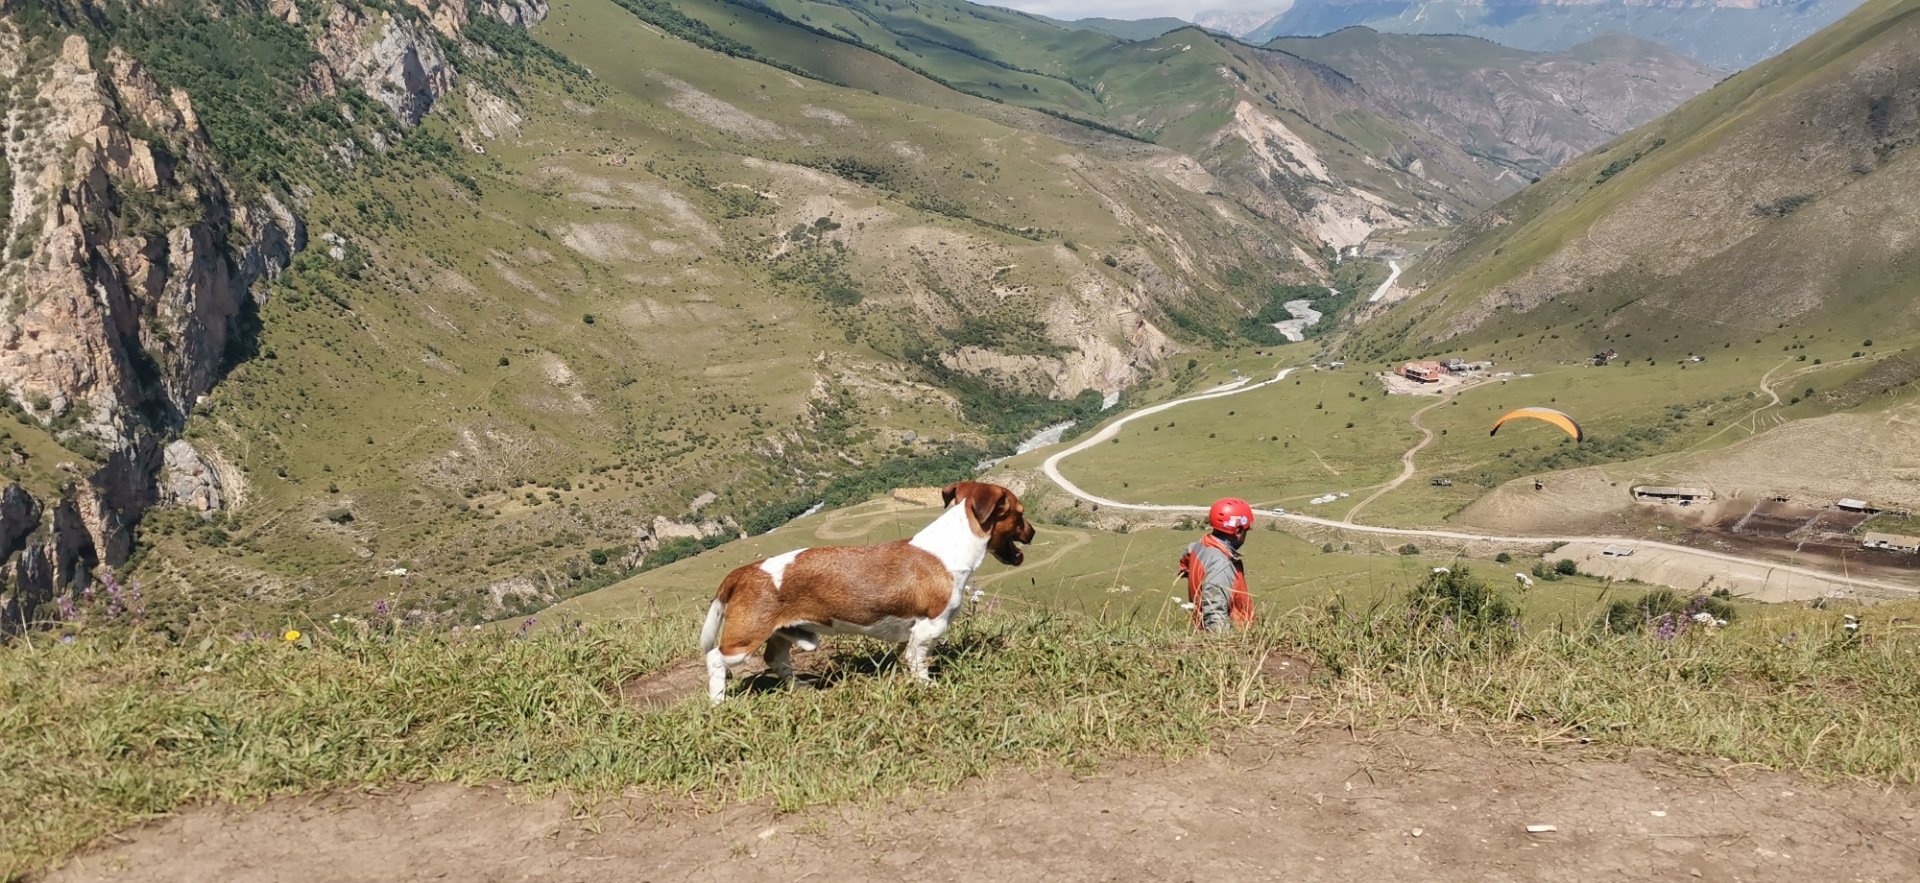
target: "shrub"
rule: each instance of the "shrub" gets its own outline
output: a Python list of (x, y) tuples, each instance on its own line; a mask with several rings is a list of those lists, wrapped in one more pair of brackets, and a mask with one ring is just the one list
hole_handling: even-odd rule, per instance
[(355, 521), (355, 516), (349, 509), (343, 508), (331, 509), (324, 513), (324, 517), (329, 521), (336, 524), (345, 524)]
[(1406, 544), (1399, 548), (1399, 554), (1405, 556), (1412, 556), (1419, 554), (1419, 548), (1413, 544)]
[(1613, 602), (1601, 615), (1600, 628), (1616, 634), (1633, 634), (1651, 625), (1664, 640), (1676, 637), (1695, 625), (1705, 624), (1695, 618), (1703, 613), (1717, 622), (1732, 622), (1738, 615), (1729, 600), (1731, 594), (1722, 589), (1712, 595), (1699, 595), (1685, 600), (1669, 588), (1650, 592), (1637, 600), (1620, 600)]
[(1564, 576), (1571, 576), (1579, 574), (1578, 567), (1576, 562), (1570, 559), (1562, 559), (1554, 564), (1554, 571), (1558, 574)]
[(1512, 561), (1512, 557), (1510, 553), (1505, 552), (1501, 552), (1494, 559), (1496, 563), (1503, 564), (1507, 564)]
[(1411, 591), (1407, 598), (1413, 621), (1429, 625), (1450, 622), (1462, 628), (1505, 627), (1520, 616), (1520, 607), (1489, 586), (1485, 580), (1473, 575), (1469, 567), (1458, 566), (1453, 568), (1436, 570)]

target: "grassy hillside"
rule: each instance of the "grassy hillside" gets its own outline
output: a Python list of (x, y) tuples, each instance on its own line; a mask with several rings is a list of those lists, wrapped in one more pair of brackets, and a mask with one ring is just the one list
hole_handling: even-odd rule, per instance
[(1174, 17), (1159, 17), (1135, 20), (1098, 17), (1083, 18), (1071, 21), (1052, 19), (1041, 16), (1046, 20), (1061, 27), (1096, 31), (1128, 40), (1143, 40), (1152, 39), (1173, 30), (1189, 26), (1190, 22)]
[(1574, 323), (1577, 339), (1588, 345), (1654, 335), (1653, 353), (1668, 355), (1799, 328), (1814, 331), (1841, 345), (1911, 331), (1920, 317), (1909, 308), (1914, 246), (1899, 231), (1915, 229), (1913, 177), (1920, 169), (1910, 148), (1920, 130), (1908, 85), (1897, 75), (1920, 50), (1919, 5), (1875, 1), (1792, 50), (1735, 76), (1674, 112), (1575, 161), (1466, 226), (1413, 270), (1409, 280), (1428, 289), (1401, 312), (1418, 315), (1410, 334), (1397, 344), (1398, 329), (1382, 328), (1375, 341), (1404, 353), (1443, 342)]

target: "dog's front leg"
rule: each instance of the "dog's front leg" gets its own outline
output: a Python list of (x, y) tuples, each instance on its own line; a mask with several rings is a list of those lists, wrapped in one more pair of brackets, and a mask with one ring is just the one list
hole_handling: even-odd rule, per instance
[(920, 619), (910, 627), (908, 640), (903, 654), (911, 675), (922, 681), (931, 681), (928, 659), (932, 645), (944, 635), (948, 626), (948, 617), (944, 616), (938, 618)]

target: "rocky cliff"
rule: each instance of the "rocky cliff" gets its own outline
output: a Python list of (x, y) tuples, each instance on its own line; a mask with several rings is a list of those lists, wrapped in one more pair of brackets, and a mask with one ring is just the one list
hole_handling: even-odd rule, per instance
[[(132, 548), (130, 528), (157, 499), (189, 503), (208, 515), (225, 505), (216, 477), (189, 445), (164, 446), (237, 355), (246, 354), (255, 282), (277, 275), (307, 243), (300, 193), (233, 181), (196, 109), (197, 102), (226, 100), (161, 85), (147, 65), (91, 20), (92, 8), (54, 3), (35, 14), (0, 18), (0, 83), (4, 83), (5, 265), (0, 270), (0, 385), (19, 420), (51, 436), (74, 457), (29, 486), (7, 484), (0, 547), (7, 570), (4, 628), (17, 628), (60, 586), (84, 580), (90, 566), (123, 564)], [(390, 110), (397, 125), (414, 126), (456, 80), (441, 39), (456, 45), (470, 7), (450, 0), (408, 0), (417, 19), (350, 2), (329, 3), (322, 23), (307, 23), (292, 0), (268, 0), (266, 11), (311, 33), (321, 56), (299, 89), (315, 101), (355, 88)], [(540, 20), (547, 8), (537, 0), (504, 0), (471, 8), (519, 25)], [(376, 148), (384, 142), (376, 123), (370, 130)], [(164, 465), (166, 487), (155, 485)]]

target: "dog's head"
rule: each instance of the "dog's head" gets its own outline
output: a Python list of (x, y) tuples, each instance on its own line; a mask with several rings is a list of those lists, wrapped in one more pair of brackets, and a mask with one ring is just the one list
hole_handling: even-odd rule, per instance
[(1011, 566), (1023, 564), (1024, 554), (1017, 544), (1031, 543), (1035, 532), (1024, 516), (1023, 506), (1015, 494), (1001, 486), (977, 482), (959, 482), (942, 489), (943, 504), (950, 506), (957, 502), (965, 506), (975, 530), (986, 537), (988, 551), (1001, 562)]

